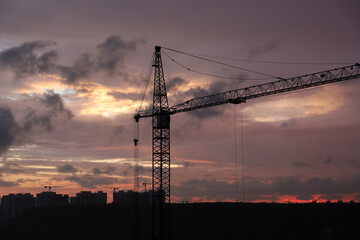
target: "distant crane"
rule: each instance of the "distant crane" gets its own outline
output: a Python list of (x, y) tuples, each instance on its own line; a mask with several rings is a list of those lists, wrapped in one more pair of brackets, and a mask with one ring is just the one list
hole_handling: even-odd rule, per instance
[(113, 193), (115, 193), (117, 189), (118, 191), (119, 187), (111, 187), (109, 188), (113, 189)]
[(145, 192), (147, 192), (147, 183), (146, 180), (143, 184), (144, 188), (145, 188)]
[(55, 186), (47, 185), (49, 186), (44, 186), (44, 189), (48, 189), (48, 192), (51, 192), (51, 189), (54, 188), (58, 187), (60, 186)]
[[(154, 78), (153, 103), (151, 111), (142, 111), (138, 108), (134, 118), (137, 125), (134, 135), (135, 154), (138, 158), (138, 149), (139, 136), (138, 129), (139, 118), (152, 117), (152, 192), (153, 224), (153, 240), (170, 240), (170, 115), (182, 112), (186, 112), (229, 103), (236, 104), (244, 103), (248, 100), (264, 96), (273, 95), (291, 91), (344, 81), (354, 79), (360, 77), (360, 65), (357, 63), (353, 65), (286, 79), (281, 78), (277, 81), (252, 86), (188, 100), (169, 108), (165, 80), (161, 56), (161, 46), (155, 46), (155, 50), (153, 58)], [(135, 164), (135, 189), (138, 189), (138, 166)], [(139, 106), (144, 99), (146, 91), (146, 86), (141, 93)], [(146, 79), (144, 86), (148, 85), (148, 79)]]

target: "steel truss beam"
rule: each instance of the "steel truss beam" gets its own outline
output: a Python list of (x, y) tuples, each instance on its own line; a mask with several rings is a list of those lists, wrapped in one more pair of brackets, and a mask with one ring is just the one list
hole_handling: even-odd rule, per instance
[(266, 83), (245, 88), (225, 92), (202, 97), (192, 99), (176, 105), (170, 108), (170, 114), (172, 114), (200, 109), (228, 103), (239, 103), (244, 102), (249, 99), (297, 90), (316, 86), (354, 79), (360, 77), (360, 64), (356, 64), (349, 66), (343, 67), (301, 76), (292, 78), (279, 80), (274, 82)]

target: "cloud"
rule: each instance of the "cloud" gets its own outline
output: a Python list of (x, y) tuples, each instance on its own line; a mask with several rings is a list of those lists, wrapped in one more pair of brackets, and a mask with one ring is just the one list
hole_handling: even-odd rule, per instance
[[(296, 196), (300, 200), (311, 200), (313, 195), (321, 195), (325, 198), (330, 199), (341, 199), (343, 195), (358, 193), (359, 191), (358, 187), (360, 184), (360, 171), (358, 173), (346, 179), (334, 179), (330, 177), (314, 177), (303, 180), (298, 176), (278, 177), (271, 182), (262, 182), (258, 180), (249, 180), (245, 182), (246, 201), (251, 201), (272, 198), (272, 200), (276, 200), (280, 197), (286, 195)], [(174, 195), (184, 198), (199, 198), (209, 200), (223, 201), (227, 199), (234, 199), (235, 195), (235, 183), (230, 183), (222, 181), (203, 179), (204, 180), (194, 179), (182, 182), (177, 186), (173, 186)], [(242, 186), (242, 182), (238, 182), (238, 186)], [(182, 199), (186, 201), (190, 199)]]
[(47, 92), (43, 93), (43, 95), (40, 99), (41, 102), (51, 111), (53, 115), (61, 114), (65, 114), (68, 119), (70, 119), (74, 116), (72, 112), (64, 106), (64, 102), (60, 94), (55, 93), (53, 90), (48, 90)]
[(15, 119), (11, 109), (0, 105), (0, 155), (1, 155), (8, 151), (11, 146), (23, 144), (28, 141), (34, 127), (38, 127), (43, 130), (48, 131), (54, 130), (53, 119), (62, 116), (69, 120), (73, 118), (73, 113), (69, 109), (65, 107), (62, 97), (50, 89), (46, 93), (29, 96), (30, 95), (23, 95), (24, 99), (23, 109), (17, 109), (19, 107), (14, 104), (16, 109), (23, 115), (23, 118)]
[(88, 53), (85, 53), (81, 55), (80, 56), (74, 64), (73, 66), (60, 66), (62, 65), (57, 66), (57, 68), (63, 78), (65, 78), (65, 82), (70, 85), (78, 84), (76, 83), (80, 79), (81, 79), (89, 77), (93, 70), (92, 68), (94, 65), (94, 60), (90, 59), (92, 55)]
[[(170, 89), (175, 89), (177, 90), (171, 98), (171, 100), (176, 102), (178, 104), (187, 100), (195, 98), (202, 97), (219, 93), (239, 88), (239, 86), (243, 81), (242, 79), (243, 75), (239, 75), (239, 80), (223, 80), (211, 82), (204, 86), (198, 86), (189, 88), (183, 91), (182, 92), (181, 87), (185, 87), (188, 81), (182, 78), (176, 77), (170, 80)], [(223, 113), (222, 109), (213, 108), (209, 108), (198, 110), (188, 112), (187, 114), (194, 117), (198, 120), (204, 120), (213, 117), (221, 115)], [(193, 122), (193, 118), (191, 121)], [(199, 124), (201, 123), (197, 121)]]
[(97, 56), (97, 68), (100, 70), (104, 70), (110, 74), (110, 75), (114, 74), (118, 67), (122, 65), (125, 53), (134, 51), (139, 43), (144, 43), (144, 40), (140, 39), (141, 40), (125, 41), (119, 36), (109, 36), (105, 41), (97, 46), (98, 53)]
[(187, 83), (188, 81), (181, 77), (172, 77), (174, 78), (170, 78), (166, 83), (166, 89), (169, 93), (170, 92), (174, 90), (179, 88)]
[[(178, 103), (179, 102), (186, 100), (184, 99), (189, 99), (201, 97), (218, 93), (234, 88), (233, 87), (234, 82), (221, 81), (217, 81), (217, 82), (212, 83), (205, 87), (199, 87), (201, 86), (193, 87), (185, 91), (179, 91), (174, 97)], [(215, 108), (207, 108), (207, 109), (192, 111), (188, 112), (189, 115), (196, 118), (198, 120), (202, 120), (207, 119), (211, 117), (217, 116), (222, 114), (222, 111)], [(180, 80), (176, 80), (176, 79), (172, 81), (178, 81), (182, 84), (186, 82), (185, 80)], [(173, 87), (177, 85), (174, 83), (172, 83)]]
[(2, 179), (1, 177), (5, 174), (7, 175), (12, 174), (19, 174), (27, 172), (22, 168), (22, 167), (17, 164), (11, 163), (6, 163), (1, 167), (0, 168), (0, 186), (3, 187), (11, 187), (18, 186), (21, 181), (22, 180), (12, 181), (7, 181)]
[(74, 64), (73, 66), (63, 66), (59, 65), (57, 68), (62, 76), (65, 78), (65, 82), (70, 85), (78, 85), (78, 80), (88, 78), (94, 73), (103, 71), (110, 75), (117, 73), (123, 73), (124, 65), (124, 57), (126, 53), (135, 51), (138, 44), (144, 43), (144, 40), (140, 39), (140, 40), (127, 41), (123, 40), (120, 36), (109, 36), (105, 41), (98, 45), (97, 44), (96, 53), (83, 53)]
[(70, 176), (64, 179), (66, 180), (78, 183), (80, 185), (83, 187), (88, 188), (95, 188), (96, 186), (103, 185), (108, 185), (113, 184), (119, 181), (117, 178), (111, 177), (102, 176), (86, 174), (87, 175), (81, 176)]
[(114, 173), (116, 169), (116, 167), (110, 166), (108, 166), (104, 171), (104, 173), (109, 175)]
[(98, 167), (93, 168), (92, 172), (94, 175), (98, 175), (105, 174), (110, 175), (114, 173), (116, 169), (116, 168), (112, 166), (108, 166), (105, 170), (102, 170)]
[(0, 179), (0, 186), (3, 187), (12, 187), (17, 186), (20, 184), (17, 182), (8, 181)]
[(33, 41), (31, 42), (25, 42), (19, 46), (10, 48), (0, 53), (0, 69), (11, 69), (15, 74), (18, 79), (25, 76), (33, 75), (39, 73), (49, 72), (53, 70), (55, 66), (55, 62), (58, 56), (57, 52), (53, 50), (45, 52), (41, 54), (36, 52), (44, 51), (43, 50), (48, 47), (57, 44), (52, 41)]
[(114, 92), (108, 92), (107, 95), (111, 96), (115, 99), (118, 100), (122, 100), (127, 99), (135, 101), (139, 99), (139, 94), (137, 93), (128, 93), (116, 91), (112, 91)]
[(74, 173), (78, 172), (78, 169), (73, 166), (69, 164), (66, 164), (62, 166), (57, 166), (57, 171), (60, 173)]
[(7, 174), (15, 174), (24, 173), (25, 171), (22, 167), (17, 164), (13, 163), (5, 163), (4, 166), (0, 167), (0, 175), (1, 177), (4, 173)]
[(21, 128), (20, 127), (16, 122), (12, 113), (11, 110), (5, 107), (0, 107), (0, 155), (1, 155), (6, 152), (9, 148), (17, 142), (18, 137), (21, 132)]
[(41, 105), (45, 107), (44, 109), (35, 109), (32, 107), (29, 108), (25, 120), (24, 126), (23, 128), (25, 132), (29, 132), (34, 126), (38, 126), (50, 132), (53, 128), (52, 119), (60, 115), (64, 115), (67, 119), (71, 120), (74, 116), (72, 112), (64, 106), (63, 98), (52, 90), (48, 90), (48, 91), (42, 94), (35, 97), (37, 101), (41, 103)]
[(125, 73), (121, 71), (125, 68), (123, 63), (125, 54), (135, 51), (137, 46), (146, 42), (142, 39), (127, 41), (123, 40), (120, 36), (109, 36), (105, 41), (96, 46), (96, 53), (85, 53), (81, 54), (72, 66), (65, 66), (57, 63), (58, 57), (58, 53), (54, 50), (46, 51), (42, 53), (47, 47), (55, 45), (56, 43), (52, 41), (38, 41), (26, 42), (18, 46), (10, 48), (4, 51), (0, 52), (0, 70), (9, 69), (13, 71), (18, 79), (43, 73), (50, 74), (59, 74), (63, 77), (66, 84), (71, 85), (78, 85), (80, 79), (87, 79), (93, 74), (102, 71), (110, 75), (117, 73)]
[(94, 175), (98, 175), (102, 173), (101, 172), (100, 168), (96, 167), (95, 168), (94, 167), (92, 171)]

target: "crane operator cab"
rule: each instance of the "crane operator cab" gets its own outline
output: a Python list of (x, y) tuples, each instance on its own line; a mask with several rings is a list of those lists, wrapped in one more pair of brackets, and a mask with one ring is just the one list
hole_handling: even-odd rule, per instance
[(169, 112), (164, 112), (160, 113), (160, 114), (156, 116), (156, 125), (155, 123), (156, 128), (161, 129), (169, 129), (170, 127), (170, 116)]

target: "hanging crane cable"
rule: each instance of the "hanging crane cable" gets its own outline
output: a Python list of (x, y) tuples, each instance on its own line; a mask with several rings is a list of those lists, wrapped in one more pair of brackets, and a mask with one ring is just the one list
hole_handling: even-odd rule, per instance
[(139, 192), (139, 119), (136, 117), (140, 115), (139, 114), (141, 110), (145, 97), (152, 72), (152, 66), (154, 59), (154, 55), (153, 55), (148, 68), (147, 73), (143, 82), (143, 86), (141, 92), (137, 105), (135, 115), (135, 119), (133, 127), (133, 131), (134, 151), (134, 192)]
[(141, 110), (146, 94), (149, 82), (152, 74), (153, 68), (152, 66), (154, 61), (154, 55), (153, 55), (148, 68), (147, 73), (143, 82), (143, 84), (140, 96), (138, 100), (136, 111), (136, 114), (138, 114)]
[(181, 54), (189, 56), (195, 58), (213, 63), (220, 65), (226, 66), (232, 68), (233, 68), (260, 75), (265, 76), (272, 79), (278, 79), (282, 80), (283, 78), (265, 73), (260, 72), (249, 69), (244, 68), (221, 62), (206, 58), (202, 57), (197, 55), (191, 54), (177, 50), (171, 49), (170, 48), (162, 47), (162, 52), (164, 52), (163, 49), (167, 50)]
[(211, 58), (218, 59), (243, 62), (255, 63), (270, 64), (274, 64), (293, 65), (350, 65), (355, 63), (353, 62), (302, 62), (274, 61), (254, 60), (245, 59), (235, 58), (226, 57), (210, 55), (193, 53), (188, 53), (195, 56)]
[(199, 74), (212, 77), (225, 79), (240, 80), (266, 80), (275, 79), (273, 78), (246, 78), (242, 76), (235, 77), (221, 76), (213, 74), (207, 73), (201, 71), (195, 70), (184, 65), (170, 56), (164, 51), (162, 52), (172, 61), (181, 67), (189, 71), (194, 72), (198, 74)]
[(140, 198), (139, 194), (140, 190), (140, 181), (139, 177), (140, 173), (140, 165), (139, 160), (140, 162), (139, 151), (139, 119), (138, 117), (140, 113), (146, 94), (148, 85), (151, 77), (152, 71), (152, 67), (154, 60), (154, 54), (148, 68), (147, 73), (143, 82), (143, 86), (141, 92), (137, 105), (135, 115), (135, 119), (133, 127), (133, 131), (134, 153), (133, 167), (134, 201), (134, 240), (139, 240), (139, 236), (140, 202)]
[(237, 147), (237, 113), (236, 108), (237, 104), (234, 104), (234, 154), (235, 172), (235, 201), (237, 204), (238, 200), (238, 173), (237, 164), (238, 160)]
[(244, 147), (244, 139), (243, 122), (243, 113), (242, 104), (240, 104), (240, 121), (241, 141), (241, 148), (242, 170), (242, 182), (243, 198), (243, 202), (245, 202), (245, 171), (244, 164), (245, 160)]
[[(235, 202), (238, 202), (238, 149), (237, 151), (238, 147), (237, 126), (237, 107), (236, 109), (237, 104), (234, 104), (234, 154), (235, 174)], [(240, 126), (241, 146), (241, 155), (242, 175), (242, 188), (243, 202), (245, 202), (245, 174), (244, 163), (245, 159), (244, 150), (244, 144), (243, 123), (243, 119), (242, 106), (240, 103)]]

